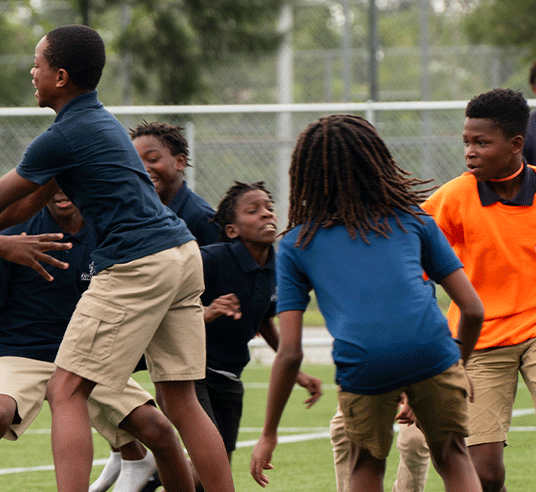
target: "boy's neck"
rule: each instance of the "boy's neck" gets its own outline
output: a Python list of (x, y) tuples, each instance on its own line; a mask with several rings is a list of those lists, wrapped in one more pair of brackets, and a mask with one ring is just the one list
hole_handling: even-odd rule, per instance
[[(514, 198), (518, 193), (521, 187), (523, 179), (523, 172), (510, 179), (503, 181), (488, 181), (488, 183), (497, 195), (501, 198), (506, 200), (510, 200)], [(523, 162), (520, 160), (519, 164), (522, 169)]]
[(50, 105), (51, 109), (53, 109), (56, 114), (60, 112), (62, 108), (72, 100), (82, 95), (94, 91), (83, 89), (74, 88), (71, 90), (66, 92), (60, 97), (55, 100), (53, 104)]
[(263, 244), (246, 242), (242, 241), (242, 242), (250, 254), (257, 264), (261, 266), (265, 266), (269, 258), (271, 248), (272, 244)]

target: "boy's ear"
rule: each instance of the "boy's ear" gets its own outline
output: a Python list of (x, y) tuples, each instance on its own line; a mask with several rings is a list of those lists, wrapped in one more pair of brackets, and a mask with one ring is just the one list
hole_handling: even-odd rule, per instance
[(234, 224), (227, 224), (224, 229), (227, 236), (231, 239), (235, 239), (239, 237), (239, 233), (237, 230), (237, 229)]
[(58, 87), (62, 87), (66, 86), (69, 80), (69, 76), (67, 71), (64, 69), (59, 69), (57, 72), (57, 79), (56, 86)]
[(187, 166), (187, 158), (185, 154), (181, 153), (180, 153), (174, 157), (178, 171), (184, 171), (184, 170)]
[(525, 140), (523, 136), (521, 135), (517, 135), (513, 137), (512, 137), (511, 141), (513, 153), (517, 154), (523, 150)]

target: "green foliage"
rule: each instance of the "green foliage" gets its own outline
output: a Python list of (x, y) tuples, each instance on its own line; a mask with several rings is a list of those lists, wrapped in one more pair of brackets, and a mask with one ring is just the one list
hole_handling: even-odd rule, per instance
[(502, 46), (514, 45), (518, 47), (527, 49), (532, 57), (536, 56), (536, 18), (534, 14), (535, 4), (534, 0), (511, 0), (507, 1), (497, 0), (481, 0), (464, 22), (470, 40), (475, 43), (490, 43)]

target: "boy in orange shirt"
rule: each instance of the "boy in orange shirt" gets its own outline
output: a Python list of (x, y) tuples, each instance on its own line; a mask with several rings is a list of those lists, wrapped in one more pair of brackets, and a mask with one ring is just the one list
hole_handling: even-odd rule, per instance
[[(522, 154), (530, 109), (521, 94), (507, 89), (495, 89), (472, 99), (467, 106), (463, 134), (468, 172), (442, 186), (423, 204), (423, 208), (431, 214), (450, 242), (485, 307), (485, 319), (475, 350), (469, 359), (467, 369), (473, 381), (475, 394), (474, 403), (469, 405), (469, 450), (485, 492), (506, 492), (503, 456), (516, 392), (519, 370), (532, 396), (536, 402), (536, 296), (534, 292), (534, 280), (536, 276), (536, 208), (534, 201), (536, 190), (536, 170), (524, 162)], [(428, 465), (426, 454), (420, 458), (424, 445), (424, 438), (417, 444), (406, 445), (415, 435), (415, 429), (403, 425), (397, 444), (402, 455), (395, 491), (417, 491), (423, 489), (426, 475), (423, 471)], [(452, 303), (447, 315), (451, 329), (455, 332), (459, 315), (458, 309)], [(413, 477), (424, 477), (411, 485), (405, 485), (407, 477), (400, 475), (410, 462), (409, 471)]]

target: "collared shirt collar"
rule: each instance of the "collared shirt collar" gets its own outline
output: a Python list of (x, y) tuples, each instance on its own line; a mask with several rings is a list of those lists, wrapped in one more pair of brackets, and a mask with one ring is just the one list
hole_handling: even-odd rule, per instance
[(233, 253), (236, 257), (242, 270), (245, 272), (250, 272), (259, 269), (266, 268), (271, 269), (275, 271), (275, 252), (273, 246), (271, 246), (267, 263), (263, 266), (258, 265), (242, 242), (238, 239), (232, 242), (230, 247)]
[(63, 117), (65, 113), (69, 111), (78, 109), (78, 107), (85, 108), (92, 106), (102, 106), (102, 104), (97, 98), (97, 91), (95, 90), (80, 95), (72, 99), (63, 106), (60, 111), (56, 114), (55, 122), (59, 121)]
[(516, 196), (509, 200), (503, 199), (496, 193), (488, 182), (477, 182), (477, 188), (480, 200), (482, 206), (489, 206), (497, 202), (512, 206), (530, 206), (533, 204), (534, 196), (536, 192), (536, 172), (524, 162), (523, 164), (524, 168), (522, 172), (522, 181), (521, 186)]

